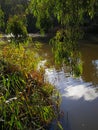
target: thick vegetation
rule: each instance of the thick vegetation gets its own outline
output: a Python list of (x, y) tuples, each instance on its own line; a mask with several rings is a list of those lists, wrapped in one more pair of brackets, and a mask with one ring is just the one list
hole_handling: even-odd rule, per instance
[(98, 3), (97, 0), (87, 0), (83, 1), (79, 0), (60, 0), (62, 1), (56, 0), (36, 0), (31, 0), (30, 3), (29, 8), (30, 12), (32, 10), (33, 15), (37, 18), (37, 25), (39, 25), (39, 28), (43, 28), (42, 24), (42, 20), (55, 20), (52, 18), (55, 18), (58, 22), (60, 26), (58, 32), (57, 32), (55, 37), (50, 41), (52, 41), (54, 54), (57, 62), (61, 64), (62, 62), (63, 64), (67, 62), (71, 67), (71, 71), (77, 75), (79, 76), (81, 73), (81, 61), (80, 54), (78, 50), (78, 41), (83, 35), (82, 28), (84, 24), (85, 20), (85, 16), (86, 18), (88, 17), (92, 19), (95, 13), (95, 9), (96, 9)]
[(51, 121), (57, 117), (56, 112), (56, 105), (58, 104), (56, 100), (54, 102), (51, 97), (53, 96), (54, 91), (54, 87), (49, 84), (44, 82), (44, 78), (43, 71), (37, 71), (36, 68), (38, 64), (39, 60), (38, 56), (34, 50), (31, 52), (30, 50), (26, 49), (21, 45), (17, 46), (10, 44), (12, 45), (7, 45), (4, 47), (0, 56), (0, 129), (3, 130), (7, 129), (8, 130), (14, 130), (12, 129), (19, 130), (23, 130), (32, 129), (30, 130), (39, 129), (43, 129), (41, 130), (47, 129), (47, 127)]
[(0, 7), (0, 30), (4, 31), (3, 30), (4, 26), (4, 13)]
[(25, 42), (23, 41), (27, 40), (27, 30), (26, 25), (25, 18), (24, 18), (21, 16), (14, 15), (13, 17), (9, 18), (8, 22), (7, 23), (7, 27), (6, 31), (8, 34), (12, 34), (12, 37), (11, 37), (14, 41), (19, 43), (20, 42)]
[[(51, 42), (53, 46), (53, 50), (55, 57), (57, 63), (70, 65), (71, 71), (76, 75), (80, 75), (82, 71), (81, 66), (81, 61), (80, 54), (78, 50), (78, 41), (82, 36), (82, 27), (84, 26), (85, 18), (92, 19), (96, 11), (98, 4), (98, 0), (60, 0), (29, 0), (31, 1), (25, 0), (0, 0), (0, 31), (6, 32), (12, 34), (12, 39), (11, 43), (18, 43), (18, 47), (14, 44), (5, 45), (3, 49), (0, 52), (0, 126), (2, 130), (8, 129), (9, 130), (27, 130), (27, 129), (31, 130), (42, 129), (42, 130), (47, 129), (47, 125), (57, 116), (56, 106), (58, 106), (58, 100), (57, 100), (59, 96), (57, 96), (56, 101), (52, 101), (52, 96), (54, 92), (54, 87), (49, 84), (44, 82), (43, 70), (37, 71), (37, 66), (40, 59), (38, 57), (35, 50), (31, 51), (19, 44), (27, 40), (27, 28), (32, 22), (29, 16), (33, 15), (34, 21), (36, 18), (36, 25), (42, 32), (47, 31), (50, 27), (53, 28), (53, 23), (57, 23), (59, 26), (59, 28)], [(59, 125), (61, 128), (60, 124)]]

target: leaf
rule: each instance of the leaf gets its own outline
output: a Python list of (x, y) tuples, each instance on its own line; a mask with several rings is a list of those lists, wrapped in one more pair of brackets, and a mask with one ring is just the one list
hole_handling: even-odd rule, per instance
[(20, 122), (21, 121), (16, 121), (17, 126), (19, 130), (23, 130), (23, 128)]
[(12, 126), (14, 122), (15, 116), (16, 115), (12, 114), (10, 124), (10, 126)]
[(60, 130), (64, 130), (62, 126), (58, 120), (57, 124), (60, 129)]

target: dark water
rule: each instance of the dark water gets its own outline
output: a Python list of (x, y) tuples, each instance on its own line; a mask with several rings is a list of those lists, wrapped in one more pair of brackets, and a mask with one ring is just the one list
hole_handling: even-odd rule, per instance
[[(60, 92), (62, 97), (61, 110), (64, 114), (61, 120), (62, 125), (64, 129), (65, 130), (98, 130), (98, 44), (92, 44), (86, 43), (80, 45), (80, 50), (82, 54), (83, 66), (83, 73), (81, 77), (77, 79), (70, 76), (68, 76), (68, 75), (62, 67), (59, 71), (55, 69), (55, 67), (50, 68), (46, 68), (45, 79), (56, 86), (56, 87)], [(43, 47), (43, 50), (41, 54), (42, 54), (46, 60), (50, 60), (52, 63), (53, 65), (53, 58), (51, 52), (51, 47), (50, 47), (47, 45)], [(51, 128), (51, 130), (54, 130), (54, 128)]]
[(98, 86), (98, 44), (83, 44), (81, 47), (82, 59), (84, 63), (83, 64), (83, 72), (82, 76), (83, 80), (87, 82), (92, 82), (95, 86), (97, 84)]

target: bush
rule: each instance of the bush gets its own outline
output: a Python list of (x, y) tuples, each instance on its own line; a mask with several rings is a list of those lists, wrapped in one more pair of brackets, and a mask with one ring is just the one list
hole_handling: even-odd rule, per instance
[(30, 49), (26, 49), (21, 45), (17, 46), (19, 47), (15, 46), (15, 44), (10, 44), (6, 46), (3, 48), (3, 58), (5, 59), (3, 59), (7, 64), (11, 64), (9, 65), (8, 66), (8, 71), (17, 71), (17, 69), (21, 71), (24, 75), (28, 73), (32, 70), (35, 70), (37, 66), (40, 59), (38, 55), (37, 56), (37, 52), (33, 49), (33, 51), (28, 50)]
[(7, 24), (7, 28), (6, 32), (12, 34), (12, 36), (13, 34), (12, 39), (15, 39), (13, 40), (17, 42), (17, 43), (25, 41), (27, 38), (27, 30), (26, 26), (24, 22), (24, 18), (23, 20), (21, 16), (21, 19), (20, 17), (15, 15), (16, 16), (14, 16), (10, 18), (9, 19)]
[(19, 130), (27, 130), (27, 129), (31, 130), (42, 129), (42, 130), (47, 129), (47, 125), (55, 118), (58, 116), (56, 115), (55, 101), (52, 100), (52, 96), (54, 91), (54, 87), (48, 83), (44, 83), (44, 77), (43, 72), (37, 72), (36, 67), (39, 61), (36, 57), (36, 53), (26, 49), (21, 45), (18, 48), (14, 45), (8, 45), (6, 46), (5, 46), (2, 53), (2, 57), (0, 61), (0, 129), (3, 130), (7, 129), (8, 130), (14, 130), (12, 129)]

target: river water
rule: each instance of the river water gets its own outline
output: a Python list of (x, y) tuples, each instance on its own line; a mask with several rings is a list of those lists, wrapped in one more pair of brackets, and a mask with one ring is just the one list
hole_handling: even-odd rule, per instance
[[(59, 90), (62, 98), (62, 101), (60, 107), (61, 112), (63, 113), (60, 120), (64, 130), (98, 130), (98, 44), (94, 44), (89, 42), (85, 43), (83, 41), (80, 45), (80, 51), (82, 55), (83, 67), (83, 72), (80, 78), (74, 78), (67, 73), (65, 69), (66, 68), (61, 67), (59, 70), (55, 68), (54, 64), (54, 60), (53, 55), (51, 50), (51, 46), (47, 44), (42, 44), (42, 49), (40, 50), (40, 54), (44, 59), (43, 64), (43, 66), (46, 61), (50, 62), (49, 67), (46, 67), (45, 72), (45, 80), (56, 86), (55, 87)], [(54, 123), (50, 129), (52, 130), (55, 130), (53, 126), (54, 125)]]
[[(98, 130), (98, 44), (95, 44), (91, 43), (91, 45), (88, 41), (88, 43), (81, 43), (80, 46), (80, 51), (82, 55), (83, 67), (83, 72), (80, 78), (74, 78), (67, 73), (63, 67), (62, 68), (58, 70), (54, 67), (48, 68), (45, 69), (45, 80), (49, 81), (52, 84), (58, 89), (61, 95), (62, 99), (60, 109), (63, 114), (62, 118), (61, 119), (61, 123), (64, 129), (65, 130)], [(51, 52), (51, 48), (49, 45), (45, 44), (43, 45), (41, 54), (44, 58), (45, 60), (49, 60), (49, 62), (52, 62), (51, 65), (55, 64), (53, 62), (53, 56)], [(51, 130), (54, 130), (54, 128), (51, 128)]]

